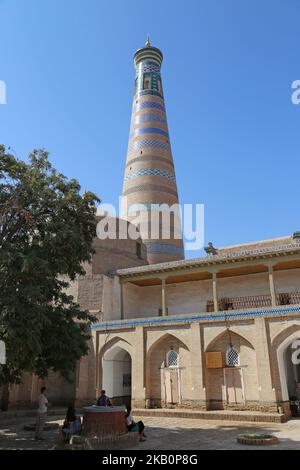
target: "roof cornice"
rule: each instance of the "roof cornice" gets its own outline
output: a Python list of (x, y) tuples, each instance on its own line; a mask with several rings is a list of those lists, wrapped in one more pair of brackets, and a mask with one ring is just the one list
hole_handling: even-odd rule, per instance
[(224, 266), (238, 262), (268, 259), (290, 255), (300, 254), (300, 243), (290, 243), (292, 244), (281, 245), (274, 247), (259, 248), (251, 250), (227, 253), (206, 256), (193, 259), (176, 261), (136, 267), (117, 270), (115, 273), (122, 278), (130, 279), (132, 277), (136, 277), (140, 275), (158, 275), (162, 273), (186, 270), (198, 268), (218, 266)]

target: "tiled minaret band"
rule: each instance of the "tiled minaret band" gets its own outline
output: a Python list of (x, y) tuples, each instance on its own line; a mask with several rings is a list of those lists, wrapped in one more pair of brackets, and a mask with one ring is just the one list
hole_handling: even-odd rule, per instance
[[(162, 233), (163, 213), (170, 206), (177, 207), (178, 201), (177, 186), (168, 130), (160, 70), (163, 56), (160, 50), (151, 46), (148, 38), (145, 48), (139, 49), (134, 56), (134, 61), (136, 70), (135, 87), (126, 167), (124, 181), (123, 194), (126, 198), (127, 205), (121, 216), (134, 223), (138, 214), (141, 221), (140, 227), (140, 233), (147, 248), (148, 260), (150, 264), (183, 259), (184, 254), (181, 230), (180, 214), (176, 214), (171, 217), (170, 234)], [(150, 224), (150, 216), (154, 217), (155, 209), (158, 213), (157, 219), (160, 230), (154, 237), (150, 235), (154, 223)], [(152, 204), (166, 204), (165, 209), (159, 210)]]

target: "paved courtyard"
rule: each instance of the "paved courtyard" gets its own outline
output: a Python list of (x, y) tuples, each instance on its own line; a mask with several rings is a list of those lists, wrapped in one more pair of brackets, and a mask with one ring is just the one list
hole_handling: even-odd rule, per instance
[[(115, 443), (109, 443), (102, 448), (112, 449), (179, 450), (224, 449), (281, 449), (300, 450), (300, 420), (294, 420), (281, 424), (263, 424), (200, 420), (196, 419), (170, 418), (146, 417), (147, 418), (134, 417), (138, 419), (143, 419), (146, 427), (147, 440), (141, 443), (130, 440), (119, 441)], [(34, 419), (29, 417), (19, 417), (2, 422), (0, 416), (0, 450), (7, 449), (62, 449), (63, 445), (60, 440), (58, 430), (44, 431), (44, 441), (35, 441), (33, 431), (24, 431), (24, 425), (34, 424)], [(280, 439), (279, 444), (261, 447), (240, 445), (236, 441), (236, 436), (243, 432), (272, 433)], [(49, 416), (47, 422), (52, 423), (62, 424), (62, 416)]]

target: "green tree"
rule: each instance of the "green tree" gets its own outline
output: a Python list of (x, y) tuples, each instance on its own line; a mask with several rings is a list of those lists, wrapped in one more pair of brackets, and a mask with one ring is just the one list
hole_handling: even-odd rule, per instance
[(0, 366), (0, 385), (3, 391), (2, 398), (2, 409), (7, 409), (9, 384), (21, 382), (22, 371), (32, 372), (43, 378), (47, 376), (47, 371), (51, 369), (58, 372), (68, 380), (75, 369), (77, 361), (88, 352), (89, 326), (95, 319), (87, 312), (82, 310), (66, 292), (68, 282), (85, 273), (81, 263), (90, 261), (92, 253), (92, 240), (95, 235), (96, 221), (96, 205), (99, 200), (94, 193), (88, 192), (81, 195), (79, 183), (73, 179), (69, 180), (54, 169), (49, 161), (47, 152), (43, 150), (35, 150), (30, 154), (28, 163), (19, 160), (5, 150), (5, 146), (0, 146), (0, 339), (6, 343), (7, 364)]

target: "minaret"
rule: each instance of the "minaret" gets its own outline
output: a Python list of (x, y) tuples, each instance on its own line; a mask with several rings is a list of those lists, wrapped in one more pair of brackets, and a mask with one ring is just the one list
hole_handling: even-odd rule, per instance
[[(146, 47), (138, 50), (133, 57), (136, 71), (135, 86), (131, 123), (123, 190), (123, 200), (126, 195), (127, 207), (122, 209), (122, 217), (134, 223), (138, 215), (141, 222), (139, 229), (144, 242), (147, 248), (147, 259), (150, 264), (183, 259), (184, 255), (180, 216), (176, 211), (171, 214), (169, 227), (170, 231), (162, 233), (162, 227), (166, 226), (164, 221), (168, 220), (168, 207), (178, 208), (178, 197), (174, 166), (169, 137), (160, 70), (163, 56), (159, 49), (151, 46), (149, 38), (147, 38)], [(157, 234), (151, 233), (155, 224)], [(162, 204), (166, 205), (161, 210), (156, 208)], [(158, 223), (153, 223), (154, 218)]]

